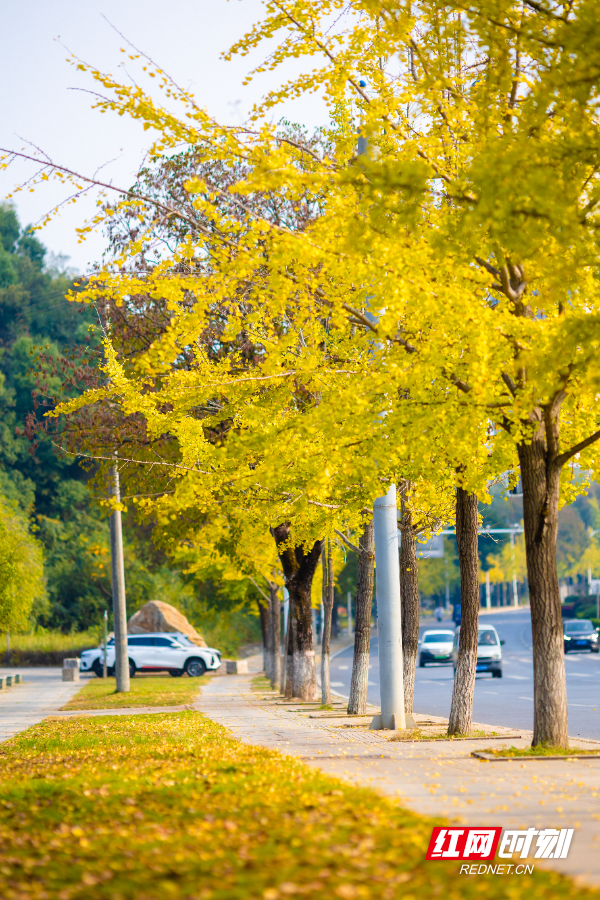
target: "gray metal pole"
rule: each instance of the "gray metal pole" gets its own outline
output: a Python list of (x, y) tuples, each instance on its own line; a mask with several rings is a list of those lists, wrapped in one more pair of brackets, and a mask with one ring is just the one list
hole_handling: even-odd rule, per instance
[(386, 495), (376, 500), (373, 507), (376, 566), (376, 594), (378, 621), (378, 635), (380, 678), (381, 716), (375, 716), (371, 724), (371, 729), (406, 729), (406, 720), (404, 706), (403, 667), (397, 515), (396, 488), (393, 484)]
[(352, 623), (352, 612), (351, 595), (352, 597), (350, 590), (347, 593), (347, 608), (348, 624), (347, 628), (349, 636), (352, 636), (353, 632)]
[(106, 679), (107, 677), (107, 620), (107, 609), (104, 612), (104, 643), (103, 666), (103, 678)]
[[(115, 641), (115, 658), (116, 692), (130, 692), (130, 681), (128, 657), (126, 603), (122, 535), (121, 510), (114, 510), (110, 519), (112, 583), (113, 605), (113, 617)], [(111, 495), (120, 502), (119, 476), (116, 464), (110, 469), (111, 481)]]

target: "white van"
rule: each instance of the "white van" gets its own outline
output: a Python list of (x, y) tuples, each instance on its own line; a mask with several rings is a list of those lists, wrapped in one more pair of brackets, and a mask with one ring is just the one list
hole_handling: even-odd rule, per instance
[[(494, 625), (479, 625), (478, 634), (477, 672), (490, 672), (494, 678), (502, 678), (502, 651), (501, 646), (505, 642), (500, 640)], [(452, 654), (453, 668), (456, 673), (460, 628), (457, 628), (454, 639)]]

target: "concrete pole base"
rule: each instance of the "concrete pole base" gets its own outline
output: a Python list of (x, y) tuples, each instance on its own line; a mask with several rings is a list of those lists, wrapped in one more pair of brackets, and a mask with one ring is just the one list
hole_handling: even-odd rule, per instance
[(399, 728), (396, 722), (396, 715), (392, 714), (389, 718), (389, 722), (385, 722), (380, 714), (374, 716), (368, 730), (398, 730), (413, 729), (417, 727), (414, 719), (411, 714), (405, 714), (405, 729)]

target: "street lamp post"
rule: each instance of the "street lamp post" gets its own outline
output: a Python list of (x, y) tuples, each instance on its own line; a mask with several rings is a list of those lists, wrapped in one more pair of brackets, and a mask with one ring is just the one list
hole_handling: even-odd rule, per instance
[(373, 505), (376, 569), (376, 595), (378, 622), (378, 643), (380, 679), (381, 714), (373, 718), (370, 728), (375, 730), (388, 729), (405, 729), (408, 725), (414, 727), (412, 716), (405, 715), (404, 704), (403, 665), (400, 590), (396, 486), (392, 485), (385, 496), (377, 499)]

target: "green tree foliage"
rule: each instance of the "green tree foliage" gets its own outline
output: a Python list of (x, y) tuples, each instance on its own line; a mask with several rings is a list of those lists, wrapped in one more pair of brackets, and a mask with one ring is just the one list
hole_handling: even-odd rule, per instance
[(43, 608), (45, 596), (42, 547), (39, 541), (31, 535), (26, 517), (3, 499), (0, 499), (0, 630), (9, 632), (23, 628), (27, 623), (29, 616), (36, 607), (38, 612)]
[[(30, 229), (22, 229), (13, 207), (0, 205), (0, 499), (6, 520), (1, 537), (9, 556), (17, 545), (32, 563), (26, 578), (38, 585), (44, 556), (47, 595), (42, 588), (28, 589), (19, 598), (18, 615), (10, 617), (11, 628), (25, 627), (29, 613), (41, 626), (66, 632), (83, 630), (102, 621), (104, 609), (111, 609), (110, 544), (107, 512), (94, 504), (86, 485), (90, 475), (72, 457), (57, 449), (42, 430), (33, 439), (24, 432), (23, 426), (38, 404), (51, 403), (65, 382), (65, 364), (82, 359), (82, 348), (95, 346), (95, 310), (66, 301), (65, 294), (73, 285), (73, 279), (64, 268), (64, 259), (47, 266), (45, 249)], [(246, 592), (211, 579), (187, 578), (169, 563), (163, 553), (152, 547), (151, 528), (141, 528), (131, 512), (124, 520), (127, 599), (130, 614), (150, 599), (161, 599), (178, 607), (201, 628), (235, 652), (239, 641), (257, 640), (259, 633), (256, 615), (249, 615)], [(35, 522), (37, 539), (28, 534), (29, 516)], [(220, 622), (216, 607), (226, 609), (225, 621)]]

